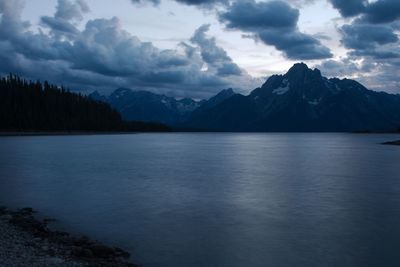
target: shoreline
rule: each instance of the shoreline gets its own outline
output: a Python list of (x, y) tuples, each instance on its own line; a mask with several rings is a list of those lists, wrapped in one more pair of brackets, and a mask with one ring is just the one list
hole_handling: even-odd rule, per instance
[(101, 267), (135, 267), (139, 266), (129, 262), (130, 254), (120, 248), (109, 246), (97, 241), (84, 236), (79, 237), (73, 236), (68, 233), (49, 229), (48, 224), (55, 220), (49, 219), (40, 220), (34, 217), (35, 211), (31, 208), (25, 208), (17, 210), (10, 210), (4, 207), (0, 207), (0, 266), (5, 266), (9, 267), (18, 266), (74, 266), (78, 267), (82, 266)]
[(400, 146), (400, 140), (395, 140), (397, 141), (390, 141), (382, 143), (382, 144), (387, 145), (396, 145)]
[(92, 135), (128, 135), (132, 134), (147, 133), (145, 132), (0, 132), (0, 137), (24, 136), (67, 136)]
[(211, 131), (181, 131), (178, 130), (174, 131), (144, 131), (136, 132), (138, 131), (130, 132), (123, 131), (121, 132), (117, 132), (109, 131), (111, 132), (104, 131), (106, 132), (76, 131), (68, 131), (52, 132), (40, 131), (36, 132), (24, 131), (20, 132), (16, 131), (12, 131), (8, 132), (0, 131), (0, 137), (30, 136), (80, 136), (103, 135), (130, 135), (135, 134), (158, 133), (163, 133), (167, 134), (174, 133), (232, 133), (267, 133), (271, 134), (284, 133), (291, 133), (289, 134), (298, 133), (308, 133), (313, 134), (318, 133), (323, 134), (338, 133), (356, 135), (379, 135), (383, 134), (394, 135), (399, 135), (399, 132), (241, 132)]

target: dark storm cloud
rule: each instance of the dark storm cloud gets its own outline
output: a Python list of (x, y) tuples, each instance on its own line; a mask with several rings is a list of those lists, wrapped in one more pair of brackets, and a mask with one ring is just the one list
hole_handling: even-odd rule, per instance
[(190, 41), (194, 44), (196, 44), (199, 46), (202, 59), (208, 64), (208, 68), (215, 69), (220, 76), (239, 75), (241, 74), (241, 70), (232, 60), (224, 49), (220, 47), (216, 44), (216, 39), (213, 37), (210, 38), (206, 36), (206, 32), (210, 29), (210, 25), (206, 24), (197, 29)]
[(379, 1), (371, 3), (366, 10), (365, 14), (363, 18), (366, 21), (372, 23), (388, 23), (400, 19), (400, 1), (398, 0), (379, 0)]
[(342, 42), (347, 48), (354, 49), (361, 49), (372, 48), (381, 45), (398, 42), (399, 40), (398, 36), (394, 33), (392, 28), (388, 26), (383, 25), (379, 25), (363, 24), (354, 23), (349, 25), (344, 25), (341, 29), (342, 35), (343, 37)]
[(389, 49), (374, 48), (372, 49), (354, 50), (350, 52), (349, 53), (350, 56), (355, 57), (370, 57), (376, 60), (384, 60), (395, 59), (400, 58), (400, 51), (398, 48), (397, 51)]
[(400, 0), (380, 0), (373, 2), (369, 2), (366, 0), (329, 0), (333, 6), (333, 7), (337, 9), (343, 17), (352, 17), (362, 15), (361, 18), (364, 22), (373, 23), (387, 23), (395, 21), (400, 18)]
[(258, 38), (266, 44), (273, 45), (277, 50), (282, 51), (287, 58), (295, 60), (306, 60), (321, 59), (330, 58), (333, 56), (329, 49), (321, 44), (318, 40), (311, 36), (300, 32), (296, 30), (289, 32), (283, 32), (275, 30), (263, 30), (258, 33)]
[[(81, 20), (88, 9), (83, 1), (58, 0), (56, 13), (52, 16), (41, 17), (41, 24), (51, 30), (47, 34), (41, 30), (34, 32), (30, 23), (22, 20), (23, 1), (15, 0), (0, 0), (0, 58), (2, 63), (0, 69), (2, 73), (14, 72), (35, 79), (40, 78), (62, 83), (81, 90), (86, 87), (91, 90), (98, 86), (114, 89), (118, 86), (147, 88), (163, 92), (167, 91), (178, 96), (190, 96), (201, 97), (208, 96), (225, 87), (233, 86), (240, 87), (241, 83), (236, 83), (239, 78), (249, 82), (249, 76), (238, 67), (227, 54), (225, 50), (218, 46), (214, 38), (205, 36), (208, 27), (204, 27), (195, 33), (192, 41), (193, 45), (187, 44), (185, 51), (181, 52), (177, 49), (159, 49), (149, 42), (143, 42), (123, 29), (118, 18), (89, 20), (81, 31), (74, 24)], [(204, 65), (209, 66), (204, 70)]]
[(286, 3), (281, 1), (261, 2), (258, 3), (254, 1), (237, 1), (232, 5), (228, 11), (220, 13), (219, 19), (223, 22), (225, 22), (227, 27), (235, 29), (256, 30), (272, 28), (277, 28), (284, 29), (282, 28), (292, 29), (296, 27), (299, 16), (299, 10), (292, 8)]
[(343, 17), (350, 17), (358, 15), (362, 13), (366, 10), (366, 6), (369, 2), (366, 0), (329, 0), (333, 6), (333, 7), (337, 9)]
[(225, 63), (224, 63), (218, 68), (217, 73), (220, 76), (242, 75), (242, 71), (235, 63), (231, 63), (227, 62)]
[(254, 39), (260, 40), (265, 44), (274, 46), (277, 50), (282, 51), (287, 58), (297, 60), (323, 59), (332, 57), (332, 54), (328, 48), (321, 44), (319, 40), (311, 36), (300, 32), (297, 26), (299, 15), (299, 10), (291, 7), (286, 2), (280, 1), (256, 2), (253, 0), (248, 0), (244, 1), (238, 1), (232, 4), (228, 10), (219, 13), (219, 20), (226, 25), (227, 29), (234, 29), (249, 32)]
[(397, 32), (396, 25), (388, 24), (374, 24), (366, 23), (365, 20), (358, 18), (350, 24), (343, 25), (339, 30), (342, 36), (341, 43), (349, 50), (348, 54), (350, 57), (362, 59), (369, 57), (378, 60), (385, 60), (393, 58), (399, 58), (400, 53), (399, 38)]

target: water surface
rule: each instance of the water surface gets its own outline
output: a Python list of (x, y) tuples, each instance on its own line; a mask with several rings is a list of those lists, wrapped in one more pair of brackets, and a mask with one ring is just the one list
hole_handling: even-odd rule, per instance
[(105, 242), (120, 246), (132, 252), (134, 260), (145, 267), (160, 266), (339, 266), (400, 266), (398, 248), (400, 244), (400, 147), (379, 145), (381, 142), (400, 138), (394, 135), (309, 134), (151, 134), (76, 136), (0, 137), (0, 203), (13, 207), (33, 206), (47, 216), (59, 219), (58, 227), (72, 232), (86, 234)]

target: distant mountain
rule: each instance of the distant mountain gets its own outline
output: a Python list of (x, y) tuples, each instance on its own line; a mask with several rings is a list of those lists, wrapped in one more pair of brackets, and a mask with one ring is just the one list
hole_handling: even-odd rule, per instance
[(231, 89), (224, 90), (207, 100), (197, 101), (188, 98), (179, 100), (174, 98), (145, 91), (134, 91), (122, 88), (118, 89), (108, 96), (103, 96), (96, 92), (90, 94), (90, 98), (109, 103), (114, 108), (121, 113), (123, 119), (130, 121), (139, 121), (163, 123), (183, 129), (192, 129), (216, 131), (280, 131), (289, 132), (300, 131), (304, 132), (317, 131), (349, 132), (390, 131), (400, 128), (400, 95), (394, 95), (382, 92), (377, 92), (369, 90), (355, 80), (323, 77), (318, 69), (309, 69), (305, 63), (297, 63), (285, 75), (272, 75), (261, 87), (254, 90), (247, 96), (237, 94)]
[(172, 97), (168, 97), (164, 95), (157, 94), (146, 91), (134, 91), (130, 89), (121, 88), (114, 91), (111, 95), (107, 96), (101, 95), (96, 91), (88, 96), (92, 99), (109, 103), (112, 107), (119, 111), (124, 119), (130, 121), (139, 121), (164, 123), (170, 125), (180, 125), (189, 119), (189, 118), (195, 110), (202, 109), (207, 109), (213, 107), (234, 94), (232, 89), (223, 90), (219, 94), (208, 100), (196, 101), (190, 98), (186, 98), (178, 100)]
[(236, 94), (233, 90), (234, 89), (231, 88), (223, 90), (216, 95), (207, 100), (203, 100), (200, 105), (195, 111), (196, 112), (204, 111), (210, 109)]
[(381, 131), (396, 129), (400, 127), (400, 96), (369, 90), (355, 80), (334, 78), (330, 79), (323, 77), (318, 69), (309, 69), (305, 63), (297, 63), (284, 75), (274, 75), (269, 78), (262, 87), (256, 89), (247, 96), (234, 94), (217, 104), (198, 112), (194, 112), (185, 125), (193, 128), (223, 131), (360, 131), (366, 130)]

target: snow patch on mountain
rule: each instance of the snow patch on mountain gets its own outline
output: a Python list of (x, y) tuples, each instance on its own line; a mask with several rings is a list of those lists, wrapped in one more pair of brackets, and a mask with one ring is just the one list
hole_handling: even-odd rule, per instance
[(310, 100), (307, 102), (311, 105), (318, 105), (320, 103), (320, 99), (315, 99), (317, 100)]
[[(277, 88), (272, 91), (273, 94), (282, 95), (287, 93), (290, 89), (290, 83), (288, 82), (287, 81), (286, 85), (280, 86), (282, 87)], [(284, 79), (284, 83), (285, 85), (285, 81)]]

